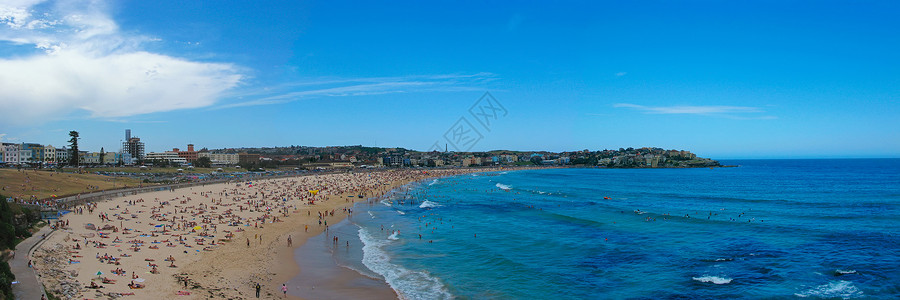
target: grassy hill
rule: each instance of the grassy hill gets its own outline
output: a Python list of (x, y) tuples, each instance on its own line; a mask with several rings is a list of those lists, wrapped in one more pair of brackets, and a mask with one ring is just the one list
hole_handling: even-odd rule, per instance
[(139, 186), (140, 179), (128, 178), (115, 178), (93, 174), (58, 173), (48, 170), (28, 170), (0, 169), (0, 193), (8, 197), (16, 197), (28, 199), (33, 195), (39, 199), (45, 199), (54, 195), (61, 197), (82, 193), (117, 188)]

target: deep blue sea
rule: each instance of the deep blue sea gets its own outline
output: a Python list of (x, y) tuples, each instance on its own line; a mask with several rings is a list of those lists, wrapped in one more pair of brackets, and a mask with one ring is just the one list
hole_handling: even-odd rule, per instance
[[(339, 264), (384, 281), (408, 299), (578, 299), (845, 298), (900, 299), (900, 159), (846, 159), (842, 160), (756, 160), (722, 161), (736, 168), (694, 169), (561, 169), (496, 172), (443, 178), (412, 184), (387, 198), (356, 205), (353, 216), (332, 229), (342, 241), (331, 253)], [(345, 239), (355, 246), (345, 247)]]

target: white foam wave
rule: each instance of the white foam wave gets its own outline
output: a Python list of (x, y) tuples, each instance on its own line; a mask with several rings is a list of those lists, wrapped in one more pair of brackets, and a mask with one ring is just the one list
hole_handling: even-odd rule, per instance
[(846, 299), (863, 296), (863, 292), (856, 287), (849, 281), (839, 280), (841, 281), (833, 281), (826, 284), (815, 287), (800, 293), (795, 293), (796, 296), (805, 298), (810, 296), (820, 298), (841, 298)]
[(400, 232), (397, 231), (393, 232), (390, 236), (389, 234), (388, 239), (392, 240), (396, 240), (400, 239), (398, 237), (399, 233)]
[(439, 207), (442, 205), (437, 204), (437, 203), (426, 200), (419, 205), (420, 208), (430, 208)]
[(437, 178), (436, 180), (435, 178), (433, 181), (428, 184), (428, 186), (434, 185), (434, 184), (438, 182)]
[(391, 262), (390, 256), (382, 249), (389, 241), (376, 239), (362, 228), (359, 228), (359, 236), (363, 243), (363, 263), (367, 268), (384, 277), (386, 282), (398, 293), (401, 299), (452, 299), (453, 297), (441, 281), (425, 272), (410, 270), (402, 266)]
[(372, 212), (371, 211), (367, 211), (367, 212), (370, 216), (370, 217), (374, 219), (375, 218)]
[(397, 210), (396, 212), (401, 215), (405, 215), (406, 213), (402, 211)]
[(733, 261), (733, 259), (729, 258), (717, 258), (713, 261), (718, 261), (716, 262), (723, 261)]
[(706, 283), (720, 284), (726, 284), (731, 283), (733, 279), (725, 277), (712, 276), (708, 275), (703, 275), (705, 276), (697, 277), (692, 277), (693, 280)]
[(836, 272), (835, 273), (839, 275), (854, 274), (858, 273), (857, 272), (856, 270), (844, 270), (838, 269), (834, 271)]
[(507, 191), (511, 189), (512, 188), (511, 186), (500, 183), (497, 183), (495, 186), (503, 190), (507, 190)]
[(381, 201), (380, 202), (386, 206), (390, 207), (391, 206), (391, 202), (386, 199), (385, 199)]

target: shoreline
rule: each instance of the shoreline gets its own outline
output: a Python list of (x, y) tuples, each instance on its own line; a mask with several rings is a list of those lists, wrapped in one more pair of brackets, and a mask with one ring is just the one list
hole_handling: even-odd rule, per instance
[[(293, 252), (326, 229), (318, 224), (319, 213), (329, 212), (322, 220), (334, 225), (346, 218), (344, 209), (413, 182), (438, 177), (523, 168), (485, 169), (431, 170), (391, 170), (367, 173), (343, 173), (254, 180), (252, 185), (245, 181), (204, 185), (168, 191), (160, 191), (114, 198), (76, 207), (75, 212), (64, 215), (60, 220), (70, 224), (53, 232), (36, 252), (33, 258), (42, 283), (55, 294), (67, 298), (116, 298), (128, 294), (132, 299), (161, 298), (190, 293), (190, 297), (253, 298), (253, 282), (262, 283), (264, 296), (281, 298), (280, 285), (301, 274), (300, 266), (293, 260)], [(126, 285), (136, 276), (146, 288), (130, 290)], [(298, 299), (295, 288), (289, 288), (287, 298)], [(123, 269), (125, 274), (114, 275), (107, 271)], [(151, 265), (159, 265), (157, 273), (149, 273)], [(107, 229), (88, 229), (87, 223)], [(320, 195), (305, 192), (314, 189), (322, 191)], [(98, 289), (90, 289), (88, 284), (103, 285)], [(391, 299), (400, 297), (391, 288)], [(175, 259), (176, 263), (164, 261), (167, 256)], [(292, 238), (293, 245), (287, 246), (287, 236)], [(101, 283), (104, 278), (119, 282)], [(314, 206), (304, 202), (315, 199)], [(353, 271), (356, 276), (365, 276)]]
[[(357, 271), (337, 264), (333, 260), (327, 263), (328, 272), (332, 272), (332, 277), (340, 283), (348, 283), (372, 280), (377, 281), (377, 285), (359, 289), (348, 290), (347, 287), (334, 284), (323, 286), (330, 289), (323, 294), (349, 296), (353, 298), (380, 299), (402, 299), (399, 293), (395, 290), (382, 278), (372, 278)], [(511, 170), (528, 169), (526, 168), (492, 168), (490, 169), (465, 169), (449, 174), (442, 174), (409, 180), (391, 182), (387, 187), (382, 186), (371, 193), (372, 197), (368, 196), (361, 200), (355, 197), (353, 201), (341, 205), (341, 208), (351, 208), (360, 203), (376, 201), (406, 186), (419, 182), (423, 182), (427, 180), (467, 174)], [(278, 274), (273, 281), (286, 283), (300, 281), (303, 274), (297, 253), (303, 249), (310, 240), (321, 235), (329, 236), (324, 229), (312, 235), (304, 235), (302, 243), (296, 245), (289, 251), (278, 250), (278, 261), (291, 262), (280, 265)], [(298, 286), (290, 286), (287, 295), (287, 299), (307, 299), (297, 295)], [(331, 224), (336, 225), (347, 221), (349, 215), (343, 214)], [(333, 259), (330, 253), (318, 253), (320, 258)], [(344, 197), (353, 195), (340, 195)]]

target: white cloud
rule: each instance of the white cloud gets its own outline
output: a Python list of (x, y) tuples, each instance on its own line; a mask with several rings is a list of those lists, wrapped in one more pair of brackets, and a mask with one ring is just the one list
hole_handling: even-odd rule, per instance
[[(716, 116), (740, 119), (774, 119), (774, 116), (757, 116), (756, 114), (765, 112), (758, 107), (736, 106), (648, 106), (626, 103), (619, 103), (612, 106), (619, 108), (629, 108), (641, 111), (650, 114), (678, 114), (699, 115)], [(749, 115), (753, 117), (746, 117)]]
[(46, 12), (38, 12), (35, 6), (45, 1), (20, 0), (0, 4), (0, 40), (19, 45), (30, 45), (42, 51), (0, 59), (0, 108), (0, 122), (19, 124), (42, 123), (74, 113), (79, 114), (86, 112), (93, 118), (112, 118), (183, 109), (196, 108), (213, 105), (227, 91), (237, 86), (243, 77), (232, 64), (199, 62), (143, 51), (140, 44), (159, 39), (122, 33), (109, 15), (102, 1), (57, 1), (40, 6)]

